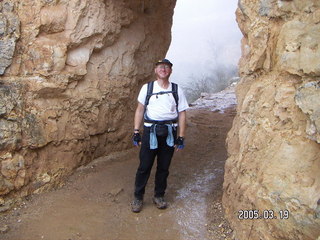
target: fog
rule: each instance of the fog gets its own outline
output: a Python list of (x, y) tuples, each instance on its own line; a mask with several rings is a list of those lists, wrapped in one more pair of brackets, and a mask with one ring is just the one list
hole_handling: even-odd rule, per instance
[(185, 83), (191, 80), (195, 81), (212, 72), (212, 69), (222, 66), (229, 68), (236, 67), (240, 56), (240, 43), (242, 36), (235, 19), (235, 13), (237, 6), (237, 0), (230, 0), (226, 1), (216, 0), (177, 0), (173, 18), (172, 37), (172, 41), (166, 57), (173, 63), (173, 72), (171, 76), (171, 81), (179, 83)]

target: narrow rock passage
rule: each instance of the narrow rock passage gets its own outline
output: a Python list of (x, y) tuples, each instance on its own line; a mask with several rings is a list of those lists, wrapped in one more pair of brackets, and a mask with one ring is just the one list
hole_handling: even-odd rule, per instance
[(138, 149), (132, 149), (103, 158), (98, 159), (84, 168), (79, 169), (67, 182), (65, 186), (60, 189), (50, 192), (32, 196), (13, 211), (1, 216), (0, 227), (7, 225), (10, 229), (5, 233), (0, 233), (0, 239), (7, 240), (35, 240), (39, 239), (54, 240), (139, 240), (184, 240), (231, 239), (232, 232), (224, 218), (221, 203), (224, 164), (227, 157), (225, 143), (226, 134), (231, 127), (235, 112), (234, 107), (225, 109), (223, 113), (204, 108), (200, 109), (191, 109), (188, 113), (188, 134), (186, 140), (186, 147), (184, 151), (175, 153), (168, 182), (168, 188), (166, 196), (170, 204), (169, 208), (165, 210), (159, 210), (152, 204), (152, 196), (154, 184), (154, 171), (150, 177), (146, 191), (143, 211), (137, 215), (130, 211), (130, 203), (132, 197), (134, 177), (138, 161)]

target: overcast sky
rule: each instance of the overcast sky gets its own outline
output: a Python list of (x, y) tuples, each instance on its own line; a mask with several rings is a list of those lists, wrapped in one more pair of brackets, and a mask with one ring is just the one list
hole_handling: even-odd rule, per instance
[(173, 72), (171, 78), (172, 81), (180, 83), (190, 79), (192, 75), (196, 76), (205, 73), (209, 66), (217, 63), (222, 63), (226, 65), (237, 65), (240, 55), (240, 43), (242, 36), (235, 19), (235, 14), (238, 0), (230, 0), (226, 1), (218, 0), (177, 0), (173, 18), (172, 37), (172, 41), (166, 57), (173, 63)]

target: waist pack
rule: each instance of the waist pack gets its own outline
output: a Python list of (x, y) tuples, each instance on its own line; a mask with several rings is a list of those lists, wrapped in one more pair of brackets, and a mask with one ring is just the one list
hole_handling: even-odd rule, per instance
[(157, 124), (155, 127), (156, 135), (160, 137), (167, 137), (168, 135), (168, 126), (163, 124)]

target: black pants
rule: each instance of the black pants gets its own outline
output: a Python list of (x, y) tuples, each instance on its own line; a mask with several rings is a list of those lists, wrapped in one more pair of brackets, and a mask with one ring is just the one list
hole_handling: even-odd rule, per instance
[[(135, 189), (134, 193), (135, 197), (142, 200), (145, 192), (145, 188), (147, 184), (155, 158), (157, 157), (157, 167), (155, 177), (155, 182), (154, 197), (160, 197), (164, 196), (167, 185), (167, 180), (169, 173), (169, 169), (170, 165), (174, 152), (174, 147), (169, 147), (166, 142), (166, 137), (161, 137), (157, 136), (158, 145), (158, 149), (150, 149), (150, 127), (144, 127), (144, 132), (142, 138), (142, 143), (139, 156), (140, 158), (140, 163), (136, 173), (135, 185)], [(175, 140), (176, 137), (176, 132), (174, 129), (173, 134)]]

